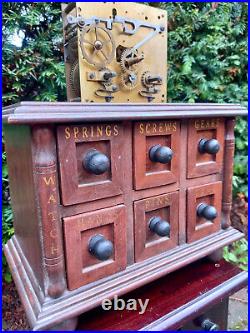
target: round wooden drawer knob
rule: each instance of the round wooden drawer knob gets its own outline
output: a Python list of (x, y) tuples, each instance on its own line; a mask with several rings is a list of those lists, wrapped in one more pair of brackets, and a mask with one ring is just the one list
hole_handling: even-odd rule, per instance
[(202, 217), (210, 221), (214, 220), (217, 216), (217, 211), (215, 207), (205, 204), (202, 203), (198, 205), (197, 210), (197, 215), (200, 217)]
[(165, 236), (169, 237), (170, 233), (170, 226), (168, 222), (164, 220), (159, 217), (152, 217), (149, 222), (149, 227), (151, 231), (155, 233), (159, 236), (163, 237)]
[(90, 253), (96, 257), (98, 259), (102, 261), (109, 259), (113, 253), (113, 245), (111, 241), (105, 239), (103, 235), (95, 235), (90, 239), (88, 248)]
[(158, 162), (164, 164), (169, 163), (171, 160), (173, 156), (173, 152), (169, 147), (158, 145), (154, 145), (156, 146), (151, 147), (149, 151), (149, 157), (152, 162)]
[(218, 141), (219, 140), (213, 139), (208, 139), (210, 140), (205, 139), (201, 139), (199, 143), (198, 148), (199, 152), (203, 154), (203, 153), (207, 153), (212, 155), (218, 153), (219, 149), (220, 149), (220, 145)]
[(104, 154), (95, 149), (92, 149), (88, 151), (83, 160), (83, 165), (85, 169), (89, 172), (94, 174), (99, 175), (104, 173), (110, 169), (110, 161), (108, 157)]

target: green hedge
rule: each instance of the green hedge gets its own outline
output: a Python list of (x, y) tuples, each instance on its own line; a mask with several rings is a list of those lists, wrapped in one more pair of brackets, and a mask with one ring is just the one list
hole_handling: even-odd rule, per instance
[[(166, 9), (168, 13), (168, 83), (168, 102), (203, 102), (236, 103), (247, 104), (247, 3), (214, 3), (210, 2), (182, 3), (161, 2), (163, 3), (146, 3)], [(45, 2), (41, 3), (36, 2), (32, 3), (3, 2), (3, 57), (3, 104), (8, 105), (22, 100), (61, 101), (66, 99), (66, 89), (63, 56), (61, 10), (60, 3)], [(246, 119), (239, 118), (235, 129), (236, 139), (236, 147), (233, 186), (234, 193), (243, 192), (247, 196), (247, 123)], [(13, 234), (11, 209), (9, 204), (8, 181), (5, 153), (3, 154), (3, 243)], [(23, 37), (22, 47), (13, 46), (13, 35), (19, 35)]]
[[(168, 61), (168, 99), (172, 102), (180, 101), (187, 102), (202, 102), (239, 103), (247, 107), (248, 89), (248, 81), (247, 27), (248, 20), (247, 3), (234, 2), (230, 3), (213, 3), (159, 3), (160, 7), (167, 9), (169, 22), (168, 27), (169, 32), (168, 39), (169, 56)], [(239, 118), (235, 129), (236, 145), (233, 184), (233, 193), (243, 192), (247, 198), (248, 174), (247, 168), (248, 158), (247, 119)]]

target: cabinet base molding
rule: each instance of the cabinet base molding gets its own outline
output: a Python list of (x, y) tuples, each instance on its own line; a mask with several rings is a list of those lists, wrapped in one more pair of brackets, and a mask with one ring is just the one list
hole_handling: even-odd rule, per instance
[(4, 250), (9, 266), (23, 304), (31, 327), (34, 331), (39, 330), (49, 330), (59, 326), (69, 330), (74, 330), (77, 320), (77, 316), (100, 305), (103, 299), (112, 298), (116, 295), (121, 296), (145, 284), (153, 281), (186, 265), (206, 256), (239, 239), (245, 236), (240, 232), (230, 227), (190, 244), (185, 244), (178, 246), (174, 249), (139, 263), (134, 264), (130, 266), (124, 271), (115, 274), (72, 291), (65, 290), (61, 296), (53, 299), (47, 296), (44, 296), (41, 288), (35, 279), (33, 274), (15, 236), (12, 237), (5, 246)]

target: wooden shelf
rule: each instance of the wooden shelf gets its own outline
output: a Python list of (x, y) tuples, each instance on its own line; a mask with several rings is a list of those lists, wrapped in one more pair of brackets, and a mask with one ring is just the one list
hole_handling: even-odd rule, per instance
[(86, 103), (74, 102), (70, 103), (66, 102), (20, 102), (22, 103), (12, 105), (8, 107), (3, 108), (3, 122), (11, 124), (53, 123), (74, 122), (82, 121), (87, 122), (97, 121), (95, 122), (112, 121), (116, 120), (119, 121), (125, 120), (170, 119), (205, 117), (233, 117), (237, 115), (242, 116), (247, 115), (247, 110), (238, 104), (212, 104), (208, 103), (204, 104), (197, 103), (191, 104), (176, 103), (146, 104), (139, 103), (133, 104), (125, 104), (121, 103), (117, 104), (110, 104)]

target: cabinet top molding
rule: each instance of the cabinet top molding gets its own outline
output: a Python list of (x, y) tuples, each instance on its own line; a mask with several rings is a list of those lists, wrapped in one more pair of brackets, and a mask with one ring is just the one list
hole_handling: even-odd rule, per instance
[(195, 103), (171, 103), (149, 104), (140, 103), (132, 104), (120, 103), (114, 104), (92, 103), (70, 102), (22, 102), (20, 103), (11, 105), (3, 108), (2, 118), (4, 123), (13, 124), (57, 123), (74, 122), (94, 122), (132, 120), (144, 120), (169, 119), (205, 117), (222, 117), (247, 116), (247, 109), (238, 104)]

